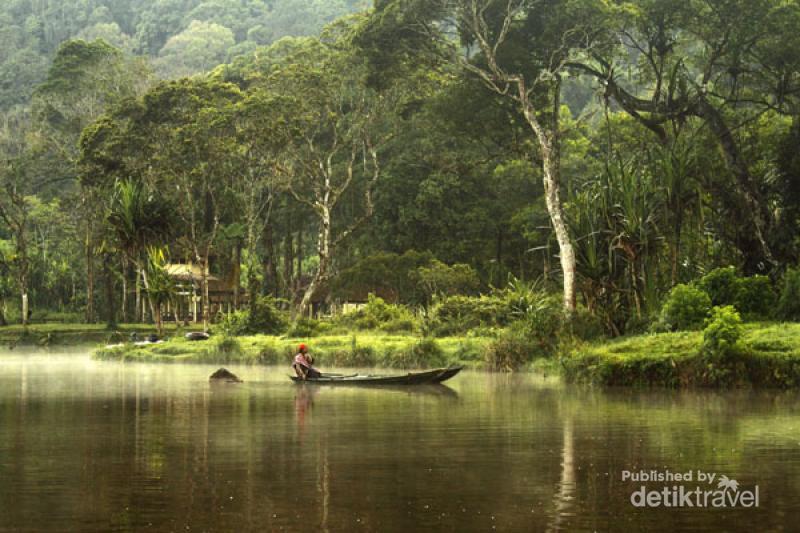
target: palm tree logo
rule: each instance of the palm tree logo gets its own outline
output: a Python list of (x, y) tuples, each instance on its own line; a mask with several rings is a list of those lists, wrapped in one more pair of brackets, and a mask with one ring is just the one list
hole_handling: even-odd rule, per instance
[(726, 475), (722, 475), (718, 483), (717, 488), (724, 491), (731, 490), (735, 492), (739, 490), (738, 489), (739, 483), (734, 479), (729, 479)]

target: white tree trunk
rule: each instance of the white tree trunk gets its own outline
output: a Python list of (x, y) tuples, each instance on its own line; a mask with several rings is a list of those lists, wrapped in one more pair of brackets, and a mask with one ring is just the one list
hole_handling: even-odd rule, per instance
[(319, 267), (306, 290), (299, 306), (295, 313), (295, 320), (305, 316), (311, 305), (314, 294), (317, 290), (322, 281), (326, 278), (330, 264), (331, 256), (331, 220), (330, 211), (327, 206), (321, 206), (320, 229), (318, 244)]

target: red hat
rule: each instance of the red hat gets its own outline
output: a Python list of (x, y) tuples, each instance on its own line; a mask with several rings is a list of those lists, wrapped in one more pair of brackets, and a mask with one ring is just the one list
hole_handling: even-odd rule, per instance
[(298, 351), (301, 352), (307, 350), (307, 346), (305, 344), (301, 343), (298, 347)]

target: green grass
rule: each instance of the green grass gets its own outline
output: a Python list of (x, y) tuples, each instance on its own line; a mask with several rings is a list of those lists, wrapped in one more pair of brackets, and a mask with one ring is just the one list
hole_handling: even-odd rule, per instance
[(693, 386), (751, 386), (788, 388), (800, 385), (800, 324), (770, 323), (746, 323), (743, 337), (735, 350), (722, 358), (709, 358), (701, 352), (702, 332), (685, 332), (644, 335), (578, 347), (572, 353), (561, 358), (562, 371), (568, 381), (607, 385), (684, 387)]
[(481, 337), (426, 339), (410, 335), (392, 335), (373, 332), (360, 332), (352, 335), (331, 335), (305, 339), (258, 335), (232, 338), (216, 337), (204, 342), (190, 342), (180, 338), (174, 338), (162, 344), (139, 346), (128, 344), (116, 347), (106, 347), (95, 350), (94, 357), (103, 360), (184, 363), (228, 363), (289, 365), (300, 342), (307, 343), (318, 367), (363, 367), (416, 368), (445, 366), (453, 364), (462, 364), (473, 367), (480, 367), (483, 360), (483, 349), (490, 339)]

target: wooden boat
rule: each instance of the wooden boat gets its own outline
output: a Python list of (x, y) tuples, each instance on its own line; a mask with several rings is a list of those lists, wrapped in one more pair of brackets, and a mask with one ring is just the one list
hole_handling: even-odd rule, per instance
[(421, 372), (409, 373), (405, 375), (396, 375), (392, 376), (380, 375), (342, 375), (324, 374), (318, 378), (303, 380), (296, 376), (289, 376), (296, 383), (330, 384), (367, 385), (415, 385), (440, 383), (455, 376), (462, 370), (462, 366), (456, 367), (442, 368)]

